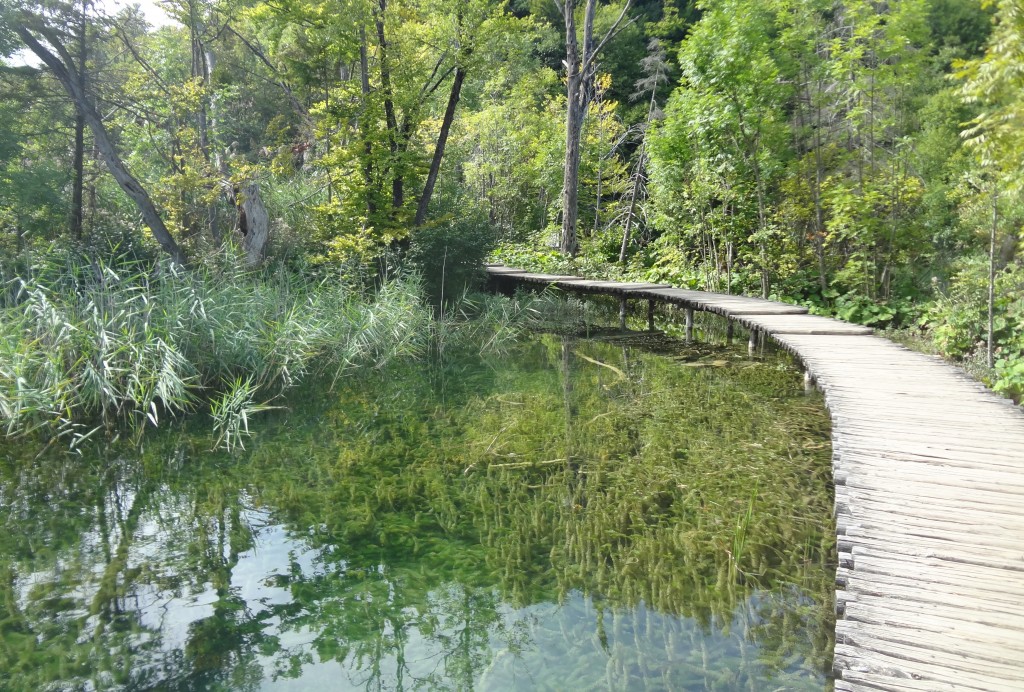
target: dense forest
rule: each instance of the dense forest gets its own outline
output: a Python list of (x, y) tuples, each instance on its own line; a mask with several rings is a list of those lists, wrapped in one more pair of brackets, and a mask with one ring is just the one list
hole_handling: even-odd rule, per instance
[[(441, 330), (416, 305), (424, 293), (437, 305), (450, 305), (487, 256), (528, 267), (661, 281), (679, 286), (757, 295), (809, 305), (814, 312), (894, 330), (916, 345), (965, 362), (998, 390), (1019, 399), (1024, 391), (1024, 271), (1017, 253), (1024, 219), (1024, 3), (1020, 0), (767, 0), (576, 2), (565, 0), (163, 0), (167, 21), (153, 27), (139, 7), (115, 10), (93, 1), (1, 1), (0, 12), (0, 277), (4, 285), (0, 364), (0, 407), (9, 432), (72, 425), (75, 410), (144, 427), (167, 409), (195, 407), (196, 389), (226, 391), (210, 405), (227, 441), (242, 428), (261, 387), (286, 385), (326, 358), (339, 369), (415, 348), (417, 331)], [(491, 330), (500, 331), (515, 308), (479, 303), (459, 310), (504, 314)]]

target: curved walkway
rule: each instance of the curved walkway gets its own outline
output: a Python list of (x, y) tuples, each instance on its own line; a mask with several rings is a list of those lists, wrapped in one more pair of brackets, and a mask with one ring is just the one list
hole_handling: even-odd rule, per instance
[(871, 329), (805, 313), (805, 308), (753, 298), (678, 289), (656, 284), (606, 282), (528, 272), (493, 264), (486, 269), (495, 280), (525, 284), (554, 285), (569, 292), (614, 294), (622, 300), (636, 299), (677, 304), (686, 310), (690, 326), (694, 310), (715, 312), (771, 337), (800, 359), (825, 395), (831, 416), (838, 544), (836, 645), (834, 663), (837, 690), (1024, 690), (1024, 413), (938, 358), (919, 354), (872, 334)]

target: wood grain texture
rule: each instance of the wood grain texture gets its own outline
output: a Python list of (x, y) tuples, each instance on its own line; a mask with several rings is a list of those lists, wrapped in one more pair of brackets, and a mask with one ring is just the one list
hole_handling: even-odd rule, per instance
[[(833, 424), (833, 460), (839, 557), (835, 658), (835, 690), (1024, 690), (1024, 413), (938, 358), (919, 354), (871, 334), (871, 329), (805, 313), (805, 308), (752, 298), (665, 287), (556, 277), (552, 283), (567, 291), (650, 299), (722, 315), (770, 336), (801, 361), (824, 394)], [(504, 281), (519, 282), (522, 272), (505, 267), (487, 267)]]

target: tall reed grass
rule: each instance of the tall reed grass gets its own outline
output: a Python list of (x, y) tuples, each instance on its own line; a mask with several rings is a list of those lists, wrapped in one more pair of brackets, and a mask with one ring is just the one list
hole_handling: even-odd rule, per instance
[(445, 356), (457, 347), (496, 347), (512, 339), (525, 312), (521, 304), (487, 298), (464, 302), (438, 319), (424, 301), (419, 280), (413, 275), (398, 276), (369, 291), (340, 280), (315, 280), (281, 269), (252, 272), (229, 260), (186, 270), (166, 263), (55, 254), (6, 281), (0, 301), (0, 423), (8, 437), (38, 433), (49, 440), (66, 439), (72, 448), (99, 431), (137, 436), (166, 417), (205, 409), (211, 413), (219, 443), (228, 449), (241, 444), (249, 429), (249, 419), (287, 388), (310, 376), (323, 377), (327, 386), (354, 368), (382, 368), (397, 358)]

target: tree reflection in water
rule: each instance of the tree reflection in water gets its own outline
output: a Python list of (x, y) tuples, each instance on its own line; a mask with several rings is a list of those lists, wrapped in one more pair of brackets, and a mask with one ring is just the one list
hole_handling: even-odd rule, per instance
[(80, 458), (42, 457), (9, 446), (0, 470), (0, 663), (6, 689), (109, 689), (705, 689), (822, 688), (831, 655), (833, 547), (827, 418), (820, 399), (803, 395), (799, 374), (779, 356), (754, 361), (734, 350), (656, 342), (645, 346), (540, 335), (501, 359), (399, 367), (347, 383), (334, 392), (308, 391), (288, 402), (290, 411), (268, 416), (247, 454), (207, 453), (211, 440), (186, 428), (150, 435), (143, 450), (109, 447)]

